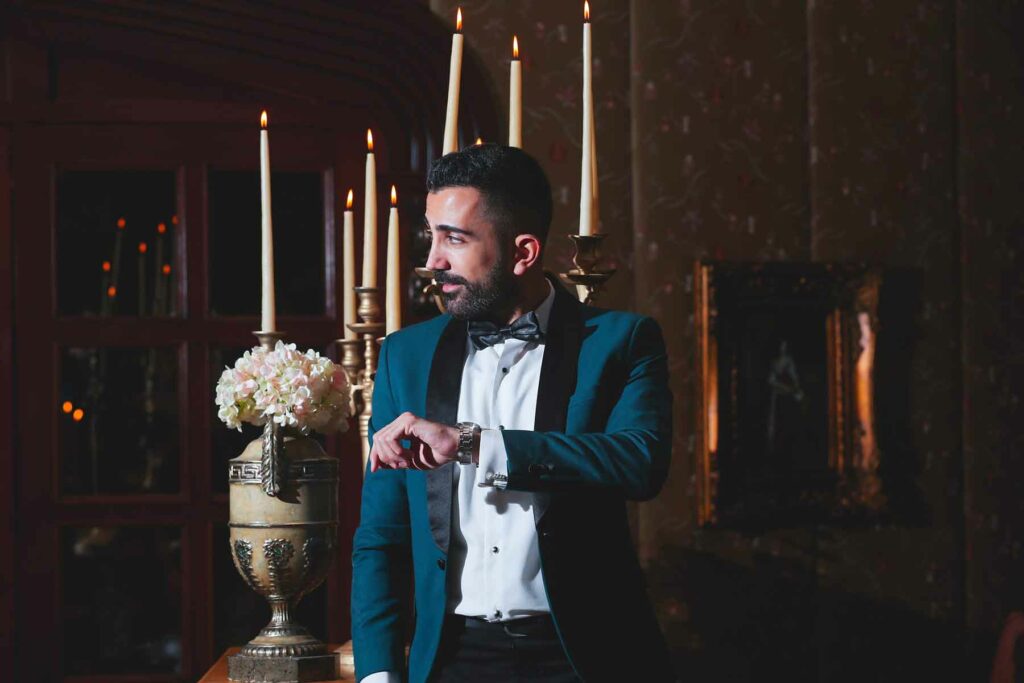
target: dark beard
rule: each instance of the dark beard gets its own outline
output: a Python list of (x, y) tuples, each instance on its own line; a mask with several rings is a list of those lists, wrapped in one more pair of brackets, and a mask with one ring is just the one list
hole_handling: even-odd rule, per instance
[(486, 320), (501, 321), (505, 311), (517, 297), (519, 290), (518, 283), (502, 257), (480, 282), (470, 282), (463, 278), (446, 271), (435, 271), (435, 281), (439, 284), (448, 283), (462, 285), (460, 290), (453, 292), (440, 292), (447, 311), (452, 317), (461, 320)]

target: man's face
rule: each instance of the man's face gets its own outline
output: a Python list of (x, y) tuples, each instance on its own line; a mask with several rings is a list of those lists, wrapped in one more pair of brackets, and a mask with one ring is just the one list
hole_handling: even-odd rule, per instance
[(512, 246), (501, 244), (492, 221), (487, 215), (485, 199), (477, 189), (466, 187), (451, 187), (427, 194), (425, 219), (431, 235), (431, 247), (426, 266), (435, 271), (435, 279), (442, 287), (442, 297), (450, 314), (455, 318), (475, 320), (500, 318), (502, 311), (515, 297), (518, 289), (510, 257)]

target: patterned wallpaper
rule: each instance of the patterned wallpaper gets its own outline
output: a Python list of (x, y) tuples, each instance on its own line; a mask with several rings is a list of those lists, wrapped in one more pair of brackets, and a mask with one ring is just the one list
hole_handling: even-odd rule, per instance
[[(995, 634), (1009, 609), (1024, 609), (1021, 394), (1024, 291), (1019, 260), (1024, 234), (1015, 153), (1022, 148), (1022, 47), (1014, 44), (1013, 27), (1024, 26), (1021, 2), (929, 0), (896, 3), (769, 0), (677, 0), (669, 2), (610, 0), (594, 2), (595, 65), (603, 228), (611, 237), (619, 272), (603, 304), (651, 313), (660, 320), (668, 340), (677, 413), (672, 472), (660, 497), (635, 509), (637, 542), (663, 626), (681, 670), (696, 680), (743, 680), (785, 670), (794, 680), (881, 680), (988, 676)], [(696, 528), (694, 499), (695, 361), (692, 267), (697, 258), (786, 261), (865, 261), (888, 266), (900, 279), (910, 315), (888, 332), (900, 335), (909, 363), (891, 369), (891, 419), (909, 425), (905, 442), (892, 444), (887, 455), (910, 474), (899, 493), (894, 521), (868, 528), (806, 527), (747, 533)], [(543, 162), (555, 185), (557, 231), (568, 232), (577, 211), (579, 167), (579, 23), (576, 3), (463, 1), (469, 45), (493, 72), (493, 96), (505, 103), (509, 35), (525, 36), (525, 148)], [(548, 265), (564, 268), (570, 252), (554, 238)], [(440, 16), (454, 15), (455, 0), (431, 1)]]
[(970, 626), (981, 629), (996, 627), (1010, 609), (1024, 611), (1024, 478), (1020, 477), (1024, 464), (1024, 408), (1021, 395), (1024, 379), (1024, 207), (1020, 200), (1024, 187), (1018, 161), (1024, 145), (1024, 51), (1020, 38), (1024, 20), (1024, 3), (958, 0), (956, 7), (956, 106), (958, 139), (956, 184), (961, 231), (960, 250), (963, 286), (960, 320), (963, 331), (961, 382), (964, 399), (964, 466), (967, 618)]

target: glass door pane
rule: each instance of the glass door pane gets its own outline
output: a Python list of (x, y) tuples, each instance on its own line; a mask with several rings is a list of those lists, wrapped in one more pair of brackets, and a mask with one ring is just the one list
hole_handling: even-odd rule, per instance
[(181, 530), (175, 527), (69, 526), (61, 529), (60, 544), (63, 646), (63, 670), (67, 675), (169, 673), (181, 672), (182, 664), (182, 600)]
[(56, 180), (56, 249), (58, 314), (68, 316), (93, 315), (164, 316), (175, 315), (175, 248), (178, 222), (175, 171), (98, 171), (66, 170), (58, 172)]
[(180, 484), (178, 347), (64, 347), (59, 354), (58, 410), (60, 466), (60, 491), (66, 495), (94, 495), (140, 493), (176, 493)]

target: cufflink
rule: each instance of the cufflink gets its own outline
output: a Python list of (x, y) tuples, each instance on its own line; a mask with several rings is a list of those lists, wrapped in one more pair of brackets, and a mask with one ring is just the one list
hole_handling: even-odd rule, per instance
[(507, 487), (508, 481), (507, 475), (496, 473), (487, 473), (485, 476), (485, 481), (477, 484), (478, 487), (492, 487), (499, 490), (505, 490)]

